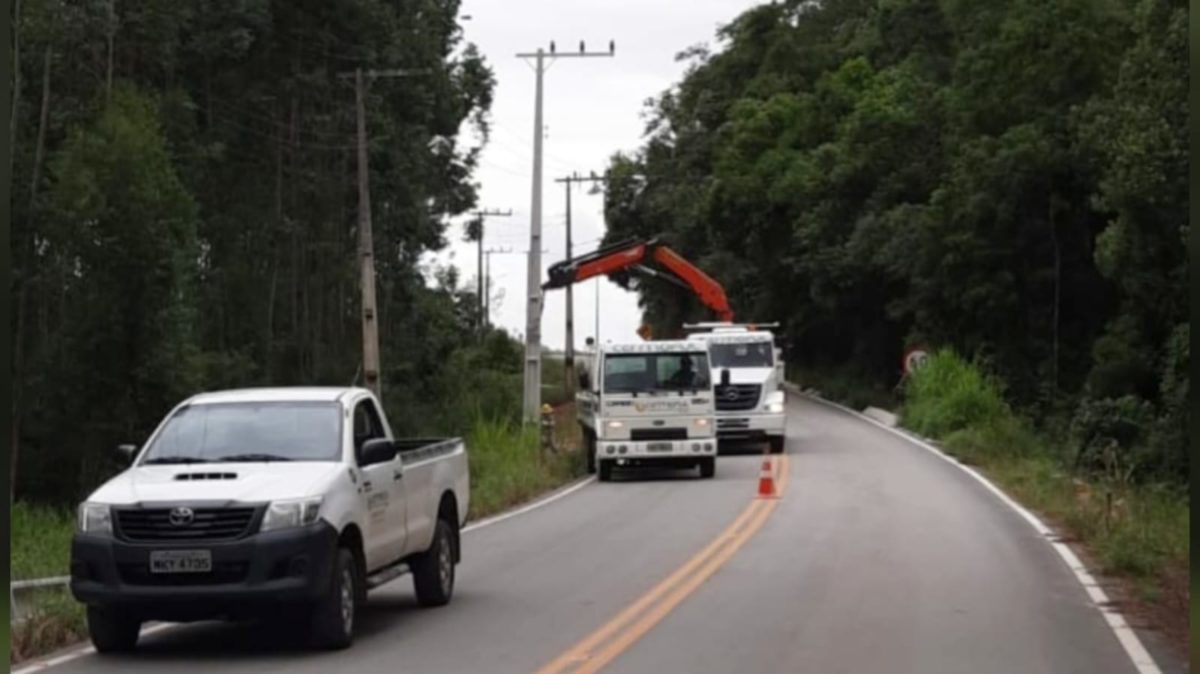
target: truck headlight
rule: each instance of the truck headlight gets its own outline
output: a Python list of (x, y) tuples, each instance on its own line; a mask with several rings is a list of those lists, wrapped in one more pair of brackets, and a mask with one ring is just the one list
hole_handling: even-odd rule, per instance
[(321, 497), (271, 502), (266, 511), (261, 527), (261, 532), (309, 525), (316, 521), (322, 501)]
[(772, 413), (784, 413), (784, 403), (780, 402), (772, 402), (767, 405), (767, 412)]
[(624, 422), (617, 420), (611, 420), (607, 422), (606, 427), (611, 430), (619, 429), (624, 427)]
[(111, 506), (105, 504), (84, 502), (78, 507), (77, 527), (79, 531), (84, 533), (107, 534), (112, 534), (112, 523)]
[(705, 418), (699, 418), (695, 420), (696, 425), (700, 427), (709, 427), (710, 423), (709, 419)]

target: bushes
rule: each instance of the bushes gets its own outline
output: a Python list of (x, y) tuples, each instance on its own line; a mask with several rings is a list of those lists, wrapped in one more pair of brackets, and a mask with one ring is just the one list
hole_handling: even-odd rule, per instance
[(479, 518), (502, 510), (565, 483), (583, 472), (579, 451), (556, 454), (547, 453), (540, 448), (539, 431), (536, 426), (524, 426), (508, 420), (479, 419), (473, 425), (467, 439), (471, 478), (471, 501), (468, 514), (472, 518)]
[(12, 579), (22, 579), (65, 575), (68, 570), (68, 561), (71, 537), (74, 529), (74, 519), (71, 510), (37, 506), (18, 501), (12, 505), (11, 520), (12, 531), (11, 574)]
[(906, 400), (903, 412), (903, 421), (905, 425), (927, 436), (938, 437), (975, 426), (986, 425), (1011, 418), (1012, 413), (1002, 397), (999, 385), (949, 350), (943, 350), (932, 356), (918, 374), (909, 379), (906, 388)]

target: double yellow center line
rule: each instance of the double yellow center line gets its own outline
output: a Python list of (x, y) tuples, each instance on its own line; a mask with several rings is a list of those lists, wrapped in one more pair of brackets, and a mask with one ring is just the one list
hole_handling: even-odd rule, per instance
[[(598, 671), (626, 650), (647, 633), (730, 559), (762, 526), (778, 504), (777, 500), (756, 499), (750, 502), (734, 521), (704, 548), (666, 578), (599, 628), (540, 669), (535, 674), (589, 674)], [(789, 478), (789, 458), (786, 454), (778, 456), (773, 466), (777, 495), (782, 496)]]

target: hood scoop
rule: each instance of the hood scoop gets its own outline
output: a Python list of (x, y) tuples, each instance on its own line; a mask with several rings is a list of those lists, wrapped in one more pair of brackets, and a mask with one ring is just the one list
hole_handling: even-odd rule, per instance
[(178, 481), (224, 480), (237, 480), (237, 473), (227, 472), (194, 472), (192, 473), (180, 473), (175, 475), (174, 479)]

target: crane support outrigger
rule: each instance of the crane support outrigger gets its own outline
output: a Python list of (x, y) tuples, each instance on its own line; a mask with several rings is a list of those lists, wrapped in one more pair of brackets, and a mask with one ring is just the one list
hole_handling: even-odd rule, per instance
[[(631, 270), (649, 276), (666, 280), (691, 291), (723, 322), (733, 322), (733, 314), (723, 287), (715, 280), (657, 239), (644, 240), (631, 239), (601, 248), (591, 253), (571, 258), (555, 264), (548, 269), (548, 281), (542, 286), (543, 290), (560, 288), (598, 276), (625, 270)], [(651, 268), (647, 263), (655, 263), (664, 269)]]

